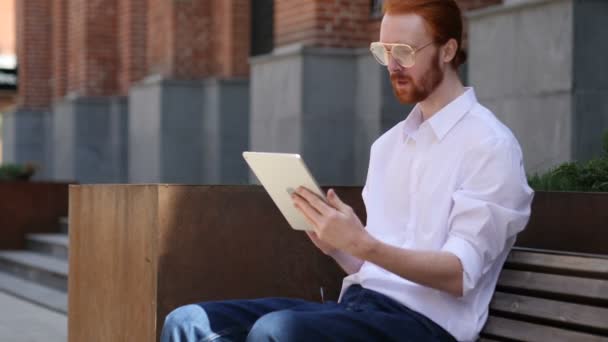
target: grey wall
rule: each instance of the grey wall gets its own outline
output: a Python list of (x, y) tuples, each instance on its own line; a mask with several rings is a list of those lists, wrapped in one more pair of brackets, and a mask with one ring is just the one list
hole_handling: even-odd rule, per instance
[(572, 148), (576, 159), (584, 160), (597, 156), (601, 153), (601, 135), (608, 130), (608, 45), (606, 44), (608, 35), (608, 1), (602, 0), (579, 0), (574, 2), (574, 26), (573, 77), (573, 100), (572, 105), (574, 132)]
[(126, 97), (108, 97), (100, 98), (78, 97), (76, 98), (67, 98), (55, 105), (53, 111), (53, 148), (52, 152), (53, 160), (53, 179), (76, 180), (82, 183), (121, 183), (127, 181), (127, 133), (128, 111)]
[(526, 170), (531, 173), (544, 170), (573, 157), (571, 143), (573, 135), (571, 106), (572, 102), (572, 18), (573, 6), (570, 0), (532, 1), (480, 11), (470, 16), (469, 37), (469, 81), (475, 88), (480, 102), (488, 107), (508, 126), (513, 130), (523, 148)]
[(494, 111), (496, 115), (512, 129), (523, 147), (526, 168), (529, 173), (541, 172), (568, 160), (585, 160), (599, 153), (601, 132), (608, 129), (608, 68), (605, 62), (608, 58), (608, 51), (604, 43), (608, 28), (605, 23), (608, 13), (608, 2), (599, 0), (533, 0), (524, 2), (514, 2), (470, 14), (469, 45), (469, 81), (475, 87), (480, 101)]

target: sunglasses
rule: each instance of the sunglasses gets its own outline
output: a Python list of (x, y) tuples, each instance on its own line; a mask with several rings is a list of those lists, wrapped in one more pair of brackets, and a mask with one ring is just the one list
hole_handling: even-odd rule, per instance
[[(393, 57), (398, 64), (405, 68), (412, 68), (415, 64), (415, 56), (417, 52), (434, 43), (431, 42), (417, 49), (407, 44), (387, 44), (380, 42), (373, 42), (370, 47), (370, 51), (375, 58), (381, 65), (386, 66), (389, 64), (389, 55)], [(390, 50), (386, 49), (390, 46)]]

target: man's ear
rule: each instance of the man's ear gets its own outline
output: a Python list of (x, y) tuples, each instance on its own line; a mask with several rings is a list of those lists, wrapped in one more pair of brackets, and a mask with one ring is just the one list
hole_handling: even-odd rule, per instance
[(452, 38), (453, 39), (450, 39), (443, 45), (441, 58), (444, 63), (451, 63), (456, 57), (456, 56), (458, 49), (458, 44), (456, 40)]

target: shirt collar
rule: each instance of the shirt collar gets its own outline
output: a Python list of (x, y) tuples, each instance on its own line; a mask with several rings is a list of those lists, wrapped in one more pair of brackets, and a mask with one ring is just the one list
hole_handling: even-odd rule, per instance
[[(466, 87), (464, 93), (445, 106), (431, 117), (428, 122), (438, 140), (441, 141), (456, 124), (477, 102), (477, 99), (473, 87)], [(423, 123), (422, 113), (418, 105), (416, 105), (404, 122), (403, 132), (406, 138), (416, 132)]]
[(409, 136), (411, 137), (419, 128), (423, 121), (422, 113), (418, 105), (416, 105), (407, 117), (404, 122), (403, 131), (404, 135), (404, 139)]

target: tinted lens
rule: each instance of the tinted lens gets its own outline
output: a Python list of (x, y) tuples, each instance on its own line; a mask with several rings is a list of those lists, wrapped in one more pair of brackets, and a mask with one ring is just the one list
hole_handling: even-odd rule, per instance
[(415, 52), (410, 46), (404, 45), (397, 45), (392, 48), (391, 54), (400, 65), (406, 68), (412, 67), (414, 64), (414, 56)]
[(370, 50), (372, 54), (378, 62), (382, 65), (386, 66), (388, 63), (388, 59), (387, 52), (384, 46), (381, 44), (372, 43), (370, 47)]

